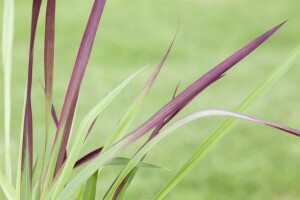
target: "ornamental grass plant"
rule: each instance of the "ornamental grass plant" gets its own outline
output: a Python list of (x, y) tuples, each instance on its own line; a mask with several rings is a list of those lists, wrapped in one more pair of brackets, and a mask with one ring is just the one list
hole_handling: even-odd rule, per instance
[[(199, 146), (158, 192), (151, 198), (163, 200), (177, 185), (239, 120), (250, 121), (249, 126), (257, 126), (261, 124), (274, 129), (274, 135), (280, 132), (299, 141), (300, 130), (271, 121), (244, 114), (245, 110), (252, 104), (284, 74), (299, 59), (300, 47), (296, 47), (285, 60), (281, 63), (233, 110), (218, 108), (199, 109), (186, 115), (182, 115), (181, 111), (203, 92), (209, 90), (210, 86), (222, 80), (224, 76), (230, 76), (231, 69), (238, 70), (239, 63), (258, 48), (264, 48), (263, 42), (272, 39), (272, 35), (280, 31), (284, 31), (287, 21), (266, 28), (255, 38), (205, 73), (185, 88), (181, 88), (180, 84), (170, 91), (170, 100), (153, 114), (149, 112), (148, 119), (135, 127), (134, 122), (139, 115), (139, 111), (143, 108), (143, 103), (173, 48), (177, 35), (180, 30), (180, 25), (162, 57), (134, 99), (112, 131), (104, 142), (100, 138), (98, 147), (83, 155), (83, 150), (87, 143), (95, 125), (105, 118), (104, 112), (115, 100), (124, 98), (123, 90), (149, 66), (140, 68), (100, 99), (98, 103), (81, 119), (76, 119), (77, 109), (80, 104), (80, 90), (92, 51), (97, 32), (101, 30), (101, 21), (106, 13), (105, 9), (108, 2), (104, 0), (94, 0), (77, 53), (65, 96), (62, 100), (62, 108), (58, 110), (54, 103), (54, 82), (55, 59), (59, 59), (60, 55), (55, 54), (56, 36), (56, 21), (60, 21), (56, 14), (56, 0), (44, 0), (46, 6), (45, 13), (41, 12), (42, 0), (33, 0), (32, 4), (30, 42), (28, 54), (27, 82), (25, 87), (23, 117), (20, 127), (19, 158), (11, 157), (11, 120), (11, 107), (12, 103), (11, 98), (11, 73), (14, 56), (12, 52), (14, 33), (14, 0), (4, 0), (3, 11), (2, 38), (2, 56), (4, 99), (4, 121), (3, 125), (5, 165), (5, 172), (0, 171), (0, 186), (6, 198), (11, 200), (18, 199), (94, 199), (101, 198), (106, 200), (113, 199), (122, 199), (130, 189), (135, 189), (129, 187), (142, 167), (148, 170), (162, 170), (167, 172), (171, 166), (161, 166), (146, 161), (148, 154), (161, 140), (181, 127), (194, 121), (198, 122), (205, 118), (222, 117), (226, 119), (203, 140), (199, 142)], [(36, 33), (40, 15), (45, 15), (44, 40), (44, 78), (39, 84), (45, 95), (44, 102), (44, 118), (33, 119), (35, 109), (41, 109), (41, 105), (32, 104), (32, 87), (34, 83), (33, 77), (35, 68), (40, 67), (34, 65)], [(104, 193), (100, 193), (97, 188), (101, 187), (100, 179), (105, 172), (105, 168), (110, 166), (121, 166), (114, 179)], [(138, 143), (142, 144), (137, 148), (131, 157), (123, 157), (122, 153)], [(44, 124), (44, 130), (36, 136), (34, 126), (35, 119)], [(15, 173), (12, 164), (12, 160), (17, 160), (18, 165)], [(35, 148), (34, 142), (39, 143), (40, 148)], [(186, 137), (195, 133), (185, 132)], [(225, 81), (221, 87), (226, 87)], [(97, 133), (99, 139), (102, 133)], [(113, 105), (122, 107), (124, 105)]]

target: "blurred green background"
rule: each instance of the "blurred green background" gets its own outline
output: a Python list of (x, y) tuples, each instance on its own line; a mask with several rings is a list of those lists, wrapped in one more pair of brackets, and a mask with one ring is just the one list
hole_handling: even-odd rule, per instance
[[(144, 83), (151, 71), (162, 57), (174, 35), (179, 21), (180, 27), (176, 41), (163, 69), (144, 104), (138, 118), (134, 121), (135, 126), (143, 122), (170, 99), (177, 84), (181, 82), (180, 91), (239, 48), (272, 27), (287, 19), (290, 21), (277, 33), (248, 57), (227, 73), (227, 76), (201, 94), (182, 112), (180, 116), (202, 108), (219, 108), (234, 109), (247, 95), (262, 80), (300, 43), (300, 2), (296, 0), (256, 0), (252, 1), (190, 0), (153, 0), (129, 1), (112, 0), (107, 2), (88, 67), (81, 87), (75, 130), (83, 116), (109, 91), (128, 76), (148, 63), (152, 67), (137, 78), (99, 118), (82, 153), (85, 153), (103, 144)], [(169, 195), (166, 199), (207, 199), (211, 200), (254, 199), (291, 200), (300, 199), (300, 139), (267, 127), (240, 121), (237, 126), (215, 146), (212, 150), (200, 163)], [(140, 170), (129, 189), (125, 199), (152, 199), (203, 140), (224, 118), (215, 117), (198, 121), (178, 130), (158, 145), (147, 157), (146, 161), (170, 168), (171, 172), (145, 169)], [(79, 45), (92, 4), (92, 0), (57, 0), (54, 90), (54, 101), (57, 111), (60, 111)], [(15, 37), (13, 53), (12, 103), (12, 157), (16, 166), (23, 100), (27, 71), (31, 10), (31, 0), (16, 0), (15, 27)], [(285, 124), (300, 129), (300, 64), (299, 59), (285, 76), (249, 109), (246, 113)], [(43, 93), (38, 80), (43, 80), (43, 44), (45, 13), (45, 0), (42, 6), (38, 27), (35, 50), (33, 89), (32, 97), (33, 101), (35, 146), (35, 151), (40, 149), (40, 135), (44, 133), (44, 102)], [(100, 198), (112, 182), (120, 167), (107, 167), (104, 171), (98, 193)], [(1, 71), (1, 112), (3, 114), (3, 79)], [(4, 171), (4, 152), (2, 148), (0, 154), (2, 171)], [(132, 155), (137, 144), (123, 154), (128, 156)], [(0, 134), (1, 148), (5, 145), (2, 133)], [(1, 113), (0, 122), (3, 128), (3, 117)]]

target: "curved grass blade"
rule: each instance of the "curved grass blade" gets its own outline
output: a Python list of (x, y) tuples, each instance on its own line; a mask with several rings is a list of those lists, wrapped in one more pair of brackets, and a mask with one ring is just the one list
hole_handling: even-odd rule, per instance
[(174, 123), (160, 132), (159, 134), (143, 146), (130, 161), (121, 172), (116, 182), (115, 187), (113, 187), (107, 195), (105, 199), (112, 199), (115, 191), (117, 187), (122, 181), (130, 172), (145, 154), (151, 150), (156, 144), (173, 131), (186, 124), (200, 118), (215, 116), (225, 116), (237, 118), (266, 125), (277, 129), (294, 135), (300, 137), (300, 130), (295, 129), (285, 126), (272, 122), (245, 115), (235, 112), (226, 110), (218, 109), (207, 109), (205, 110), (201, 110), (188, 115), (180, 120)]
[(7, 198), (7, 199), (11, 200), (15, 200), (16, 194), (16, 193), (13, 187), (9, 182), (9, 180), (5, 178), (5, 177), (0, 170), (0, 185), (3, 191)]
[(62, 165), (64, 160), (65, 155), (69, 137), (71, 127), (73, 120), (74, 113), (76, 106), (81, 83), (89, 60), (94, 41), (106, 1), (107, 0), (95, 0), (88, 20), (84, 34), (81, 41), (76, 60), (65, 98), (61, 114), (60, 116), (54, 143), (52, 149), (50, 159), (47, 168), (46, 173), (43, 184), (43, 190), (41, 191), (47, 190), (54, 176), (55, 172), (57, 172)]
[[(205, 140), (193, 154), (184, 164), (178, 171), (176, 174), (168, 183), (159, 193), (156, 197), (160, 199), (164, 198), (188, 173), (195, 167), (206, 154), (214, 144), (215, 144), (236, 124), (236, 119), (227, 119), (214, 131), (208, 136)], [(247, 108), (259, 97), (268, 89), (287, 71), (297, 58), (300, 54), (300, 46), (298, 46), (287, 59), (271, 72), (267, 78), (262, 81), (236, 109), (237, 112), (243, 112)]]
[(13, 39), (14, 35), (14, 0), (4, 0), (3, 11), (2, 37), (2, 58), (3, 70), (4, 92), (4, 126), (5, 148), (5, 173), (7, 178), (10, 183), (12, 182), (11, 167), (10, 139), (11, 109), (11, 80), (12, 58)]
[(59, 197), (59, 199), (65, 199), (69, 197), (72, 192), (91, 176), (94, 172), (98, 170), (101, 165), (116, 155), (125, 148), (143, 136), (155, 127), (160, 123), (171, 115), (179, 109), (181, 109), (191, 101), (195, 97), (212, 83), (216, 80), (223, 76), (224, 73), (249, 54), (259, 46), (281, 27), (285, 22), (283, 22), (263, 34), (229, 57), (221, 63), (208, 72), (203, 76), (192, 84), (163, 107), (145, 122), (122, 139), (120, 140), (104, 152), (98, 157), (92, 161), (89, 165), (84, 167), (66, 186)]
[(83, 119), (78, 129), (78, 134), (77, 132), (76, 138), (72, 147), (69, 155), (62, 170), (62, 172), (58, 178), (56, 182), (55, 187), (54, 186), (48, 194), (53, 195), (52, 199), (56, 199), (64, 187), (69, 177), (78, 158), (80, 152), (84, 144), (85, 138), (88, 131), (95, 118), (114, 100), (117, 96), (129, 83), (134, 77), (140, 73), (143, 69), (142, 69), (132, 75), (123, 82), (103, 98)]

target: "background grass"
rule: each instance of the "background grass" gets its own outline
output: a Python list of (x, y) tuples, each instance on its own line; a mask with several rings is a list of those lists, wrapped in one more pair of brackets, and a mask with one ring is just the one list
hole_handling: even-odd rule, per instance
[[(114, 0), (107, 3), (81, 90), (76, 121), (79, 122), (87, 112), (96, 102), (115, 86), (131, 74), (147, 64), (153, 68), (159, 61), (169, 44), (175, 32), (178, 21), (181, 22), (178, 37), (163, 69), (146, 100), (135, 125), (140, 124), (171, 98), (175, 87), (181, 80), (180, 91), (236, 50), (268, 29), (287, 19), (290, 21), (277, 33), (264, 44), (227, 74), (227, 76), (204, 92), (183, 111), (181, 116), (197, 109), (210, 107), (232, 109), (276, 66), (299, 44), (300, 40), (300, 4), (299, 0), (214, 1), (162, 0), (124, 1)], [(197, 168), (180, 183), (167, 199), (262, 199), (287, 200), (300, 198), (300, 140), (272, 129), (257, 125), (241, 122), (205, 157)], [(147, 156), (147, 161), (170, 168), (171, 172), (143, 169), (138, 174), (129, 189), (126, 199), (151, 199), (176, 171), (201, 142), (223, 119), (219, 118), (212, 118), (196, 122), (178, 130), (176, 134), (163, 141)], [(76, 55), (92, 3), (92, 0), (58, 0), (57, 11), (54, 99), (57, 110), (61, 108)], [(27, 70), (31, 11), (31, 0), (16, 0), (15, 35), (12, 86), (12, 151), (13, 165), (16, 166), (23, 99)], [(248, 114), (279, 122), (299, 129), (300, 107), (300, 62), (298, 61), (292, 69), (262, 98), (247, 111)], [(107, 137), (114, 129), (118, 121), (142, 86), (150, 71), (150, 69), (131, 84), (102, 116), (100, 116), (84, 150), (86, 152), (104, 144)], [(39, 20), (35, 52), (33, 90), (32, 97), (33, 101), (35, 148), (38, 152), (40, 147), (39, 136), (44, 133), (44, 95), (38, 80), (43, 80), (43, 43), (45, 11), (44, 1)], [(109, 167), (104, 170), (98, 193), (101, 197), (114, 178), (120, 167)], [(0, 150), (1, 168), (4, 169), (4, 153)], [(135, 148), (131, 148), (123, 155), (131, 155)], [(1, 113), (3, 113), (3, 98), (0, 98)], [(2, 148), (5, 144), (2, 133), (0, 139)], [(3, 128), (3, 118), (1, 114), (0, 123)], [(4, 84), (0, 84), (1, 92)]]

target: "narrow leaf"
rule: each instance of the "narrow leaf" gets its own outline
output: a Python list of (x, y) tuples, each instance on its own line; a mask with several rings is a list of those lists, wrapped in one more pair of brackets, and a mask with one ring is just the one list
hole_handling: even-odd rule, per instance
[(59, 122), (56, 138), (62, 134), (62, 139), (61, 146), (59, 143), (60, 149), (56, 163), (56, 172), (60, 168), (63, 162), (63, 157), (65, 154), (70, 132), (70, 124), (72, 124), (73, 116), (76, 105), (81, 83), (87, 66), (96, 34), (105, 4), (107, 0), (95, 0), (83, 37), (80, 46), (72, 74), (71, 80), (70, 80), (66, 96), (64, 102)]
[(24, 196), (31, 198), (32, 182), (32, 178), (33, 156), (33, 139), (32, 134), (33, 136), (32, 120), (31, 97), (32, 80), (33, 64), (33, 56), (35, 36), (39, 13), (41, 4), (41, 0), (33, 0), (32, 14), (31, 31), (30, 39), (29, 56), (28, 72), (27, 85), (26, 104), (24, 120), (22, 151), (22, 173), (21, 178), (22, 184), (26, 188), (21, 187), (21, 196), (26, 197)]
[(55, 14), (56, 0), (48, 0), (47, 2), (46, 13), (45, 33), (44, 50), (44, 68), (45, 90), (45, 128), (44, 143), (44, 147), (42, 155), (42, 161), (40, 181), (42, 181), (43, 172), (44, 170), (45, 160), (45, 156), (47, 152), (48, 136), (49, 135), (50, 123), (51, 116), (55, 117), (57, 116), (53, 116), (53, 110), (54, 110), (52, 101), (53, 91), (53, 79), (54, 57), (54, 49), (55, 21)]
[(3, 70), (4, 92), (4, 127), (5, 149), (5, 170), (7, 178), (10, 183), (12, 182), (11, 167), (10, 138), (11, 104), (11, 80), (12, 58), (13, 39), (14, 33), (14, 0), (4, 0), (3, 13), (2, 36), (2, 60)]

